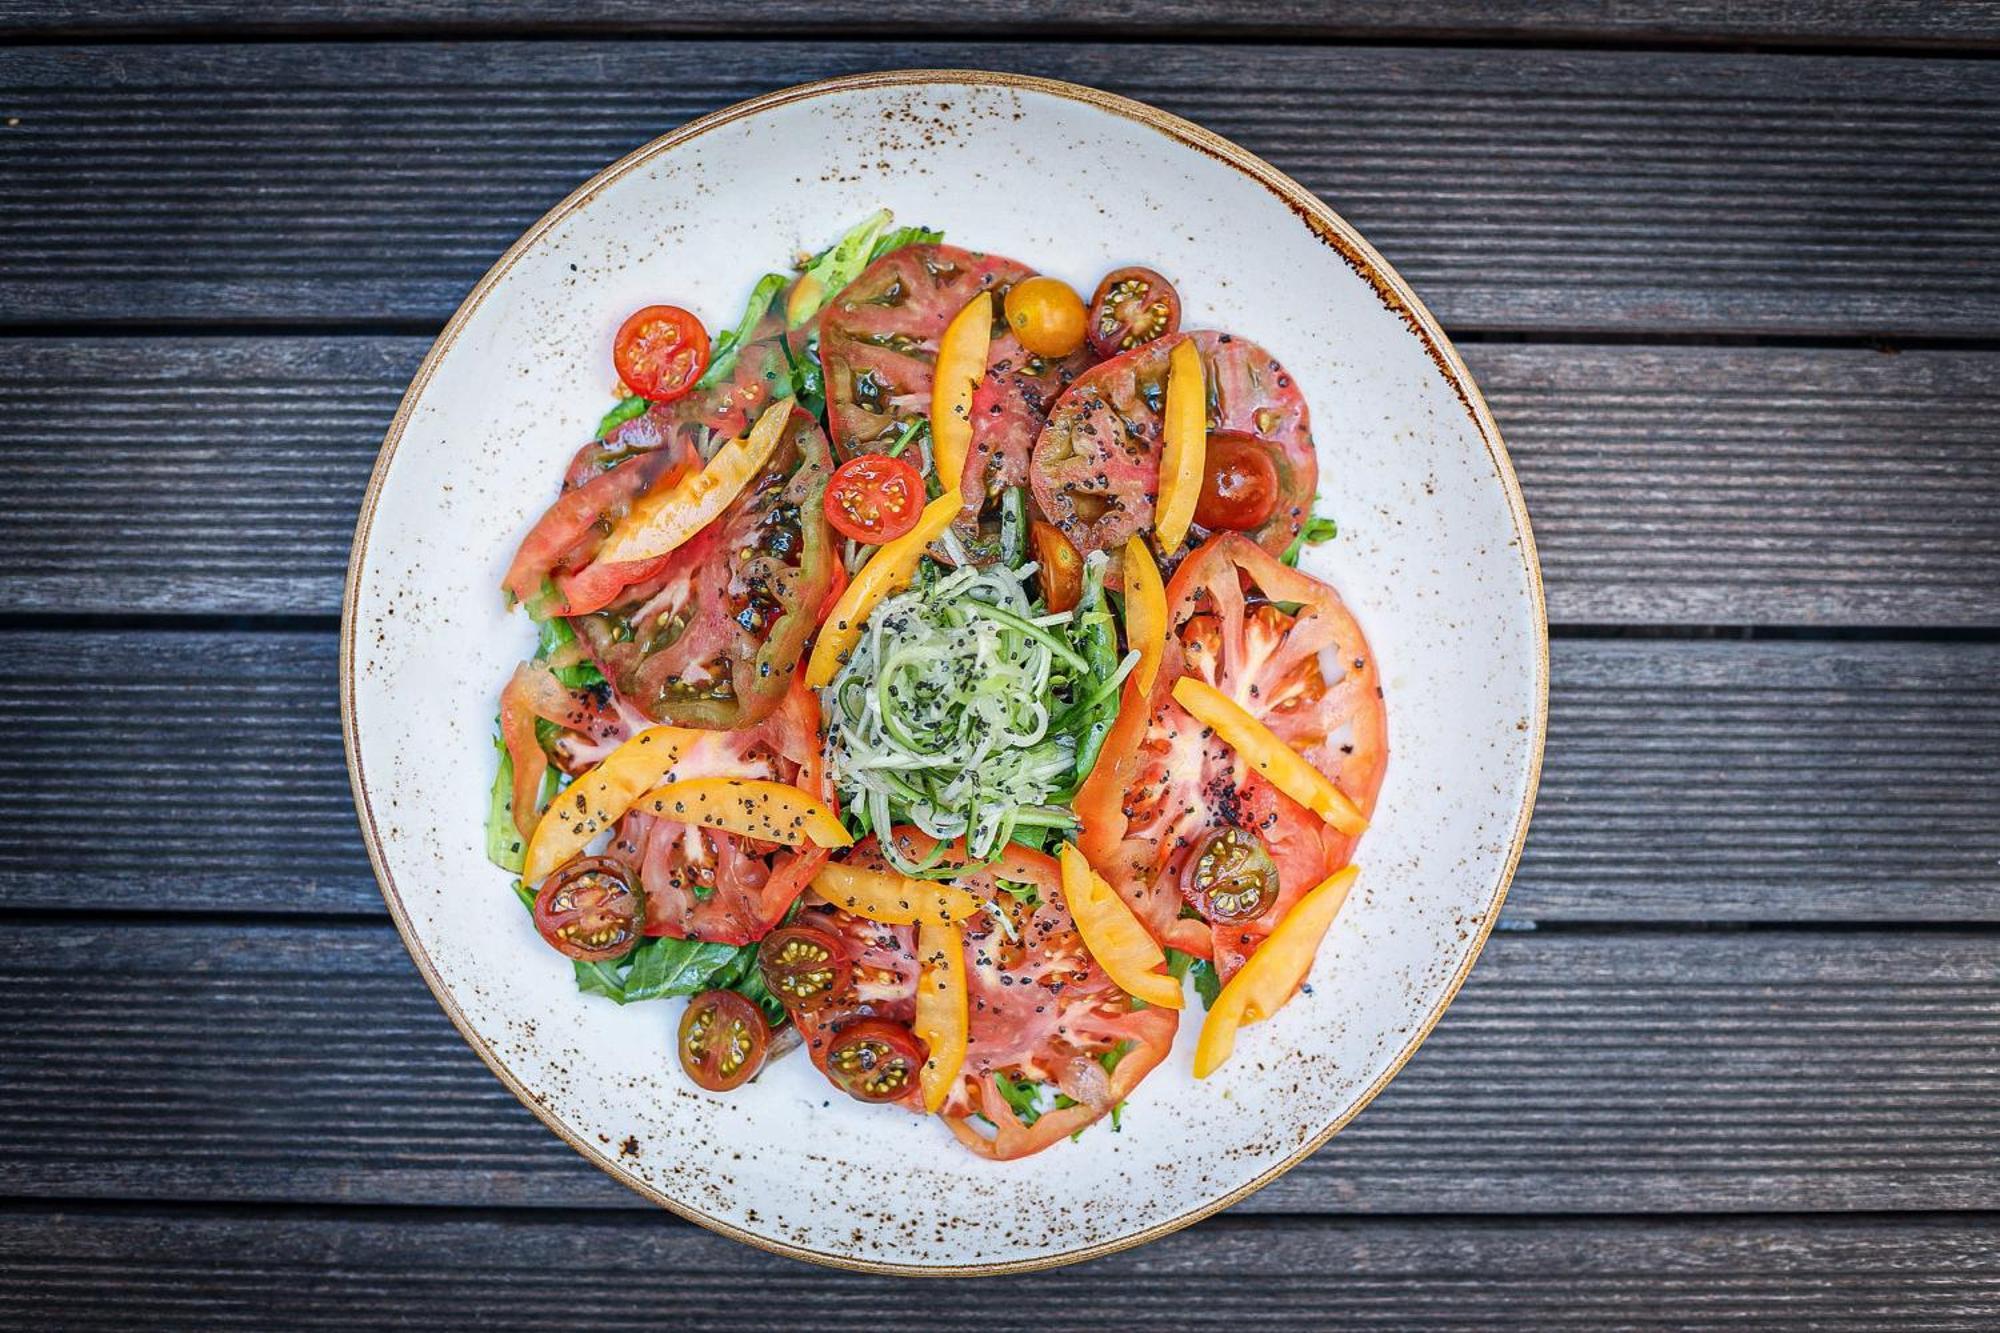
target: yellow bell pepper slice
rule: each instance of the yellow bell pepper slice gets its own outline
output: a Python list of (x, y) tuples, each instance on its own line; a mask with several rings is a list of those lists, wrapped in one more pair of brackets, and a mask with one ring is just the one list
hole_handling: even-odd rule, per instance
[(709, 777), (672, 782), (653, 788), (637, 801), (637, 807), (664, 819), (713, 828), (768, 842), (794, 846), (845, 847), (854, 841), (828, 806), (793, 785), (761, 779)]
[(921, 968), (913, 1030), (925, 1042), (929, 1054), (920, 1072), (920, 1086), (926, 1112), (936, 1114), (957, 1082), (969, 1042), (969, 1008), (962, 931), (957, 924), (926, 921), (920, 925), (917, 943)]
[(1292, 997), (1308, 974), (1324, 936), (1344, 904), (1359, 868), (1351, 865), (1335, 873), (1302, 897), (1218, 994), (1203, 1023), (1194, 1058), (1194, 1075), (1205, 1079), (1230, 1058), (1239, 1027), (1268, 1019)]
[(1065, 842), (1060, 855), (1061, 885), (1064, 899), (1089, 954), (1123, 991), (1149, 1004), (1168, 1009), (1182, 1009), (1185, 999), (1180, 984), (1173, 978), (1155, 970), (1165, 963), (1165, 954), (1129, 908), (1091, 866), (1076, 845)]
[(686, 728), (663, 726), (650, 728), (629, 738), (595, 767), (577, 778), (552, 804), (533, 832), (524, 858), (523, 881), (537, 883), (584, 848), (597, 834), (609, 830), (636, 800), (656, 785), (703, 732)]
[(1169, 373), (1165, 392), (1159, 486), (1155, 512), (1155, 532), (1163, 553), (1173, 555), (1184, 542), (1195, 511), (1204, 474), (1207, 433), (1207, 400), (1204, 370), (1197, 347), (1191, 338), (1184, 338), (1169, 352)]
[(1151, 694), (1164, 654), (1167, 614), (1164, 586), (1156, 564), (1142, 539), (1135, 535), (1128, 539), (1123, 556), (1125, 626), (1129, 646), (1141, 654), (1132, 674), (1142, 694)]
[(1215, 731), (1232, 749), (1281, 792), (1310, 809), (1344, 835), (1358, 836), (1369, 824), (1353, 801), (1325, 776), (1234, 701), (1196, 677), (1182, 677), (1173, 687), (1173, 698), (1196, 719)]
[(718, 517), (764, 467), (776, 449), (795, 403), (788, 397), (773, 402), (761, 414), (746, 437), (725, 443), (700, 471), (639, 498), (596, 553), (598, 563), (620, 563), (654, 559), (679, 547)]
[(887, 924), (949, 924), (964, 920), (982, 907), (977, 896), (952, 884), (917, 880), (892, 871), (881, 871), (853, 865), (829, 864), (821, 868), (813, 880), (813, 888), (832, 905), (859, 917)]
[(990, 293), (983, 291), (974, 296), (948, 324), (941, 338), (935, 365), (930, 408), (931, 449), (937, 472), (946, 494), (958, 497), (972, 433), (971, 411), (972, 397), (986, 370), (990, 347), (992, 304)]
[(825, 619), (807, 666), (805, 681), (809, 688), (820, 689), (832, 681), (847, 654), (860, 639), (865, 621), (879, 601), (909, 586), (925, 548), (951, 526), (963, 506), (957, 491), (948, 488), (940, 497), (928, 503), (911, 531), (879, 547), (849, 584)]

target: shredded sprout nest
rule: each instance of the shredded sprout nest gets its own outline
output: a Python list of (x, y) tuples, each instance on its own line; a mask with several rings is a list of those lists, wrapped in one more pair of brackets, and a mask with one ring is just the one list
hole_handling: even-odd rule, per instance
[[(963, 567), (883, 601), (871, 616), (861, 640), (825, 694), (832, 773), (843, 801), (864, 814), (877, 833), (907, 822), (945, 842), (963, 836), (972, 860), (991, 859), (1019, 832), (1031, 831), (1036, 846), (1045, 830), (1073, 828), (1073, 815), (1051, 799), (1071, 783), (1077, 766), (1079, 736), (1060, 727), (1063, 697), (1091, 673), (1065, 632), (1073, 613), (1038, 614), (1025, 586), (1034, 564), (1019, 569)], [(882, 852), (905, 873), (922, 874), (929, 863), (908, 864), (886, 838)]]

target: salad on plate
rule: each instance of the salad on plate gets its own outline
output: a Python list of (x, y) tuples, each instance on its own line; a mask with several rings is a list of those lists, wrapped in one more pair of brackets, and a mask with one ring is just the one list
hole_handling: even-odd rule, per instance
[(1151, 268), (1114, 269), (1087, 300), (1016, 260), (959, 248), (880, 212), (791, 269), (760, 277), (739, 320), (714, 334), (685, 308), (649, 304), (623, 322), (611, 347), (620, 399), (563, 469), (559, 492), (516, 549), (502, 584), (540, 637), (501, 690), (487, 845), (548, 945), (571, 960), (580, 990), (621, 1004), (688, 996), (674, 1040), (687, 1078), (716, 1093), (736, 1092), (793, 1049), (852, 1098), (938, 1118), (974, 1154), (1017, 1159), (1111, 1120), (1173, 1045), (1190, 981), (1204, 1005), (1193, 1073), (1208, 1079), (1229, 1061), (1241, 1029), (1274, 1015), (1301, 987), (1358, 871), (1353, 862), (1388, 761), (1385, 702), (1368, 640), (1332, 585), (1295, 568), (1302, 547), (1335, 535), (1313, 509), (1320, 475), (1303, 392), (1272, 353), (1234, 332), (1183, 329), (1180, 294)]

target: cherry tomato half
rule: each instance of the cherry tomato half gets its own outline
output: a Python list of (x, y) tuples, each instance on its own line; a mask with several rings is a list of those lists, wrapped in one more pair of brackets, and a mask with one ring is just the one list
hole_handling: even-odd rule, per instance
[(1052, 358), (1068, 357), (1082, 345), (1086, 330), (1086, 313), (1080, 296), (1062, 280), (1045, 276), (1034, 276), (1018, 282), (1008, 291), (1003, 305), (1006, 321), (1024, 348), (1037, 356)]
[(692, 997), (680, 1026), (678, 1047), (681, 1064), (691, 1080), (709, 1091), (725, 1092), (739, 1087), (756, 1074), (765, 1060), (771, 1033), (760, 1007), (735, 991), (709, 990)]
[(710, 340), (704, 327), (690, 312), (675, 306), (655, 305), (636, 311), (619, 329), (614, 344), (614, 364), (623, 383), (635, 394), (654, 402), (670, 402), (687, 394), (706, 371), (710, 358)]
[(547, 879), (536, 896), (533, 909), (535, 924), (545, 939), (561, 953), (580, 961), (606, 961), (624, 956), (638, 941), (644, 913), (643, 900), (624, 867), (615, 861), (601, 857), (572, 860)]
[(908, 1027), (887, 1020), (870, 1018), (854, 1023), (837, 1033), (827, 1055), (827, 1072), (836, 1085), (857, 1100), (874, 1103), (895, 1101), (907, 1094), (917, 1081), (920, 1069), (928, 1055), (924, 1045)]
[(1219, 432), (1208, 437), (1204, 478), (1194, 514), (1194, 522), (1210, 530), (1254, 531), (1269, 522), (1278, 502), (1279, 482), (1270, 447), (1252, 436)]
[(829, 523), (843, 535), (862, 543), (882, 544), (906, 533), (915, 526), (927, 498), (922, 478), (914, 466), (903, 459), (880, 454), (862, 454), (838, 466), (825, 490), (824, 509)]
[(790, 1010), (809, 1011), (819, 1008), (845, 988), (853, 972), (848, 951), (843, 941), (829, 932), (806, 924), (781, 927), (766, 937), (759, 949), (758, 961), (767, 987)]
[(1033, 520), (1030, 529), (1030, 536), (1038, 568), (1037, 573), (1049, 612), (1062, 612), (1076, 608), (1081, 598), (1083, 564), (1081, 555), (1065, 535), (1053, 525), (1041, 520)]
[(1278, 898), (1279, 880), (1274, 861), (1255, 834), (1235, 827), (1224, 827), (1212, 833), (1186, 862), (1182, 875), (1184, 897), (1211, 921), (1241, 922), (1254, 920), (1263, 915)]
[(1181, 306), (1177, 291), (1162, 275), (1148, 268), (1134, 266), (1114, 270), (1101, 281), (1092, 300), (1088, 336), (1092, 349), (1099, 357), (1109, 358), (1179, 330)]

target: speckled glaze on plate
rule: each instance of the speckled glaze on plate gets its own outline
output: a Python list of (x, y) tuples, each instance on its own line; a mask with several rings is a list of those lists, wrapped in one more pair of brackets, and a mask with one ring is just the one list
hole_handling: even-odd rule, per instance
[[(538, 1117), (593, 1162), (649, 1198), (713, 1229), (801, 1259), (882, 1271), (987, 1273), (1068, 1263), (1153, 1238), (1237, 1201), (1302, 1159), (1360, 1110), (1414, 1052), (1464, 979), (1497, 914), (1527, 829), (1545, 730), (1547, 651), (1540, 579), (1526, 513), (1497, 429), (1460, 361), (1416, 297), (1355, 232), (1294, 182), (1230, 143), (1156, 109), (1074, 85), (977, 72), (901, 70), (775, 92), (692, 123), (612, 165), (530, 229), (473, 290), (422, 365), (389, 431), (363, 506), (347, 586), (340, 679), (348, 760), (368, 850), (392, 914), (424, 978), (473, 1048)], [(1323, 510), (1339, 518), (1341, 535), (1303, 563), (1338, 586), (1372, 638), (1388, 697), (1392, 759), (1354, 894), (1321, 951), (1308, 993), (1241, 1038), (1233, 1062), (1209, 1081), (1191, 1079), (1197, 1001), (1174, 1053), (1133, 1095), (1119, 1134), (1105, 1124), (1025, 1162), (987, 1163), (961, 1150), (939, 1123), (848, 1102), (796, 1057), (733, 1097), (704, 1094), (681, 1076), (671, 1047), (679, 1001), (619, 1007), (576, 993), (568, 966), (543, 945), (481, 846), (495, 694), (533, 639), (523, 618), (503, 612), (497, 583), (517, 540), (550, 499), (560, 467), (609, 404), (611, 333), (638, 304), (671, 299), (720, 328), (735, 320), (755, 276), (883, 205), (966, 246), (1016, 257), (1087, 292), (1109, 267), (1144, 262), (1179, 285), (1189, 326), (1233, 329), (1269, 347), (1304, 385), (1321, 458)]]

